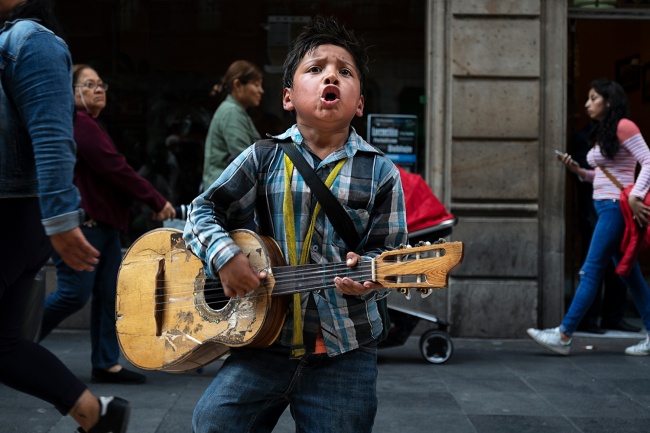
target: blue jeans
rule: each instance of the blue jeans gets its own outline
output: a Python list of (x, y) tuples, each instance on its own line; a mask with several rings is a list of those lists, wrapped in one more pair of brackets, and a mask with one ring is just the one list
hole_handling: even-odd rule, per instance
[[(616, 266), (623, 254), (619, 250), (625, 227), (625, 224), (618, 201), (608, 200), (594, 200), (594, 205), (598, 218), (586, 258), (580, 273), (580, 283), (569, 309), (559, 329), (568, 336), (572, 335), (575, 330), (592, 303), (602, 282), (607, 266), (612, 259)], [(650, 291), (637, 262), (629, 276), (621, 278), (628, 288), (640, 316), (647, 331), (650, 332)]]
[(301, 360), (289, 359), (289, 349), (276, 344), (266, 349), (233, 349), (214, 379), (205, 392), (195, 408), (192, 424), (194, 433), (262, 433), (271, 432), (285, 409), (289, 404), (292, 417), (295, 421), (297, 433), (311, 432), (332, 433), (371, 433), (377, 409), (376, 385), (377, 373), (377, 349), (362, 348), (333, 357), (323, 354), (306, 356)]
[(52, 257), (57, 269), (57, 290), (46, 297), (40, 339), (44, 338), (62, 321), (85, 306), (92, 294), (90, 333), (91, 337), (91, 360), (93, 368), (106, 369), (118, 364), (120, 351), (116, 333), (115, 318), (115, 309), (117, 276), (122, 257), (119, 230), (105, 225), (98, 225), (94, 227), (81, 227), (86, 238), (100, 253), (100, 262), (92, 272), (74, 270), (65, 264), (56, 253)]

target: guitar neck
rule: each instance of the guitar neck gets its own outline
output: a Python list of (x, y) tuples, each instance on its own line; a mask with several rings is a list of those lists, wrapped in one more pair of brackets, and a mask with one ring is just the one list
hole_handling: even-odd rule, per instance
[(314, 291), (334, 287), (333, 279), (337, 276), (344, 277), (348, 277), (357, 282), (369, 281), (373, 280), (373, 269), (374, 259), (369, 261), (360, 261), (356, 267), (347, 266), (346, 262), (341, 262), (322, 264), (310, 264), (291, 266), (273, 267), (272, 272), (275, 281), (272, 296), (277, 296), (297, 293)]

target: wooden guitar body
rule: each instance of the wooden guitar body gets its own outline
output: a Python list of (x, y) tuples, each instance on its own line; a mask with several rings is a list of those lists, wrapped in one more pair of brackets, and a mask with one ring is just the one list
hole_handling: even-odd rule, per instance
[[(182, 372), (198, 368), (226, 354), (231, 346), (267, 347), (279, 336), (286, 315), (287, 297), (271, 297), (274, 281), (272, 274), (266, 278), (264, 285), (242, 297), (213, 303), (210, 298), (218, 297), (219, 290), (213, 280), (206, 279), (202, 262), (186, 248), (180, 230), (165, 228), (148, 232), (135, 242), (126, 253), (119, 270), (116, 303), (116, 324), (118, 340), (125, 355), (130, 362), (142, 369)], [(253, 266), (259, 270), (270, 270), (272, 266), (281, 266), (285, 264), (278, 246), (272, 239), (259, 236), (249, 230), (237, 230), (230, 233), (234, 240), (247, 255)]]

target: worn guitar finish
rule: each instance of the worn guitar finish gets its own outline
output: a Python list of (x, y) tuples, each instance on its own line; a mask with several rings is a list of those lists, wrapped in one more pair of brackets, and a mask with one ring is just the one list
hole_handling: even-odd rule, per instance
[(411, 288), (430, 289), (446, 287), (448, 283), (448, 272), (462, 261), (463, 250), (461, 241), (389, 251), (372, 260), (361, 261), (354, 269), (346, 266), (345, 262), (323, 265), (286, 266), (281, 251), (273, 239), (261, 236), (247, 230), (236, 230), (231, 233), (232, 238), (247, 256), (256, 270), (267, 270), (268, 275), (261, 286), (240, 298), (225, 299), (219, 281), (206, 278), (202, 262), (186, 248), (180, 230), (164, 228), (150, 231), (134, 242), (124, 256), (118, 276), (116, 306), (117, 335), (123, 352), (130, 362), (142, 369), (182, 372), (198, 368), (226, 354), (230, 347), (267, 347), (277, 339), (285, 319), (289, 294), (331, 287), (334, 276), (349, 276), (356, 281), (377, 281), (387, 288)]

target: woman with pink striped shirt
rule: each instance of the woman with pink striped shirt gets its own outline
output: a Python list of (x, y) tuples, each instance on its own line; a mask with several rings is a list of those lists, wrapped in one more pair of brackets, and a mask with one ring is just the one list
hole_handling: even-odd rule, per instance
[[(580, 283), (569, 309), (559, 327), (542, 330), (531, 328), (527, 330), (528, 335), (539, 344), (552, 351), (564, 355), (569, 354), (572, 335), (593, 301), (610, 260), (617, 264), (621, 258), (620, 246), (625, 229), (625, 223), (619, 202), (620, 190), (604, 172), (603, 167), (623, 185), (636, 184), (630, 194), (629, 205), (636, 222), (643, 227), (649, 225), (650, 207), (643, 204), (643, 199), (650, 188), (650, 151), (637, 126), (630, 120), (625, 92), (619, 84), (605, 79), (592, 81), (585, 106), (589, 117), (595, 122), (587, 140), (593, 146), (587, 155), (587, 161), (592, 169), (583, 169), (567, 154), (558, 157), (568, 170), (584, 181), (593, 183), (593, 201), (598, 217), (585, 262), (580, 272)], [(635, 262), (629, 276), (620, 276), (628, 287), (646, 329), (650, 333), (650, 291), (641, 272), (639, 265)], [(629, 355), (650, 355), (650, 336), (639, 343), (626, 349), (625, 353)], [(635, 184), (635, 174), (637, 163), (642, 166)]]

